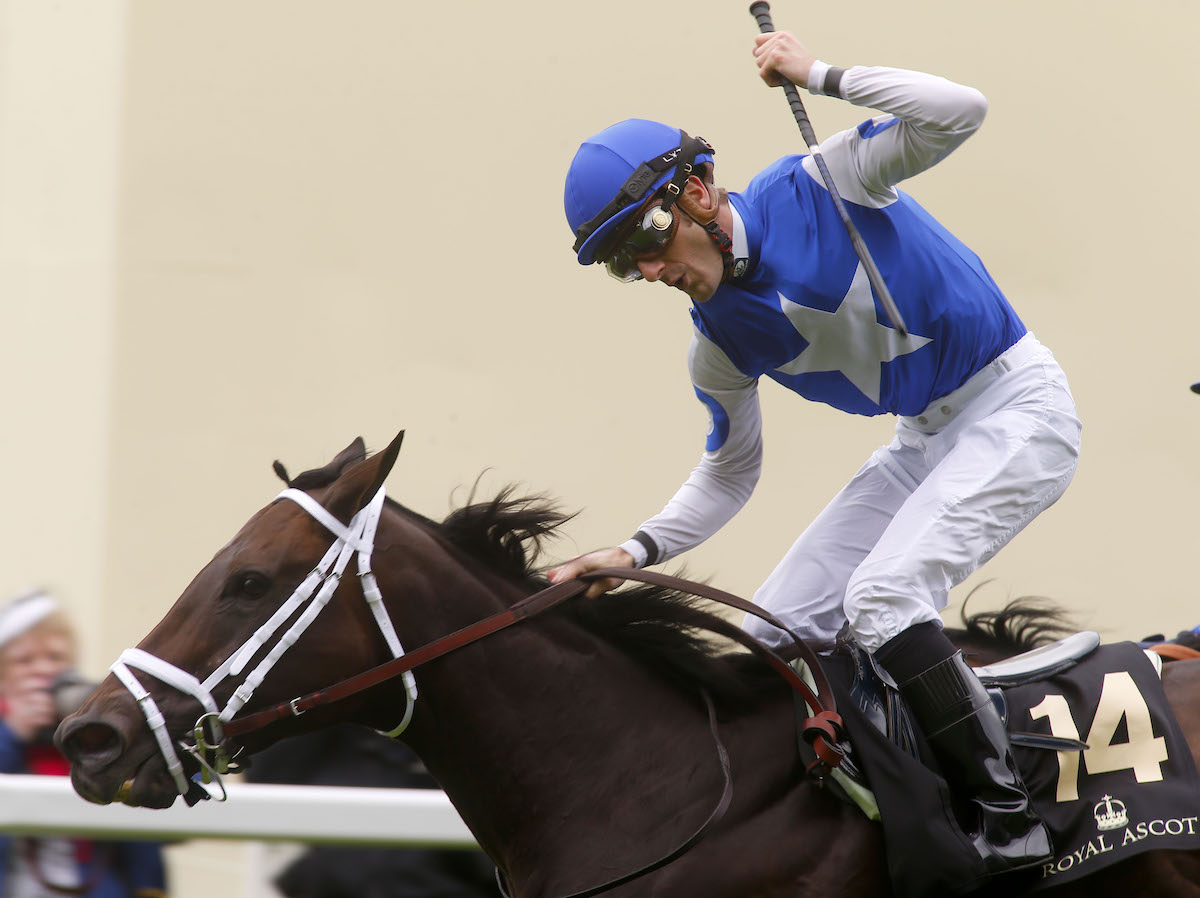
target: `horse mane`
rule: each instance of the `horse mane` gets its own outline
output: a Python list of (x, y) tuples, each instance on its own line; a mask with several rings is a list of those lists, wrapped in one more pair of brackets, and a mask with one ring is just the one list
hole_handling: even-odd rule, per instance
[[(689, 594), (641, 583), (608, 593), (602, 600), (569, 602), (557, 610), (586, 630), (622, 649), (628, 656), (692, 694), (700, 686), (734, 707), (752, 708), (773, 694), (780, 679), (758, 656), (726, 649), (729, 643), (711, 638), (730, 623), (712, 612), (708, 603)], [(404, 511), (434, 527), (449, 543), (477, 562), (533, 591), (549, 585), (536, 569), (546, 543), (558, 535), (558, 528), (572, 518), (543, 496), (518, 497), (510, 484), (489, 501), (474, 502), (474, 492), (439, 524)], [(947, 635), (973, 658), (983, 654), (996, 661), (1043, 645), (1076, 631), (1064, 610), (1045, 597), (1027, 596), (1014, 599), (999, 610), (967, 614), (967, 606), (978, 587), (969, 594), (960, 611), (964, 629), (946, 628)]]
[[(712, 612), (704, 601), (683, 592), (641, 583), (610, 592), (600, 601), (573, 601), (555, 610), (586, 630), (620, 648), (636, 662), (646, 666), (691, 694), (702, 688), (733, 707), (752, 708), (776, 691), (768, 686), (779, 683), (777, 675), (757, 657), (742, 651), (729, 651), (711, 636), (730, 623)], [(552, 500), (539, 495), (518, 496), (514, 485), (505, 486), (491, 500), (475, 502), (478, 480), (464, 504), (453, 510), (439, 523), (389, 499), (388, 504), (435, 533), (468, 558), (533, 592), (549, 584), (537, 569), (546, 544), (559, 535), (559, 528), (575, 516), (561, 511)], [(963, 648), (967, 642), (1002, 658), (1035, 648), (1074, 631), (1064, 612), (1047, 599), (1032, 596), (1015, 599), (1000, 610), (966, 614), (974, 589), (960, 611), (964, 629), (946, 628), (947, 635)], [(292, 487), (308, 490), (331, 484), (362, 447), (353, 444), (334, 461), (290, 479), (280, 463), (275, 463), (275, 472)]]
[[(778, 678), (760, 659), (742, 652), (728, 652), (709, 635), (729, 623), (704, 607), (704, 601), (688, 594), (643, 583), (610, 592), (600, 601), (572, 601), (556, 610), (583, 628), (622, 649), (627, 655), (693, 694), (701, 686), (719, 699), (741, 707), (755, 707), (764, 697), (763, 681)], [(448, 542), (482, 564), (533, 591), (549, 585), (536, 569), (546, 543), (558, 535), (558, 528), (575, 516), (563, 512), (544, 496), (516, 496), (515, 486), (508, 485), (489, 501), (473, 502), (473, 492), (464, 505), (452, 511), (436, 528)]]
[[(641, 584), (611, 592), (601, 601), (573, 601), (555, 610), (586, 630), (615, 645), (640, 664), (649, 667), (692, 695), (703, 687), (718, 700), (740, 708), (754, 708), (772, 691), (764, 683), (779, 683), (777, 676), (758, 658), (743, 652), (727, 653), (709, 635), (730, 624), (704, 607), (701, 599), (673, 590)], [(536, 567), (547, 542), (558, 535), (558, 529), (575, 515), (562, 512), (552, 500), (540, 495), (517, 496), (515, 485), (504, 486), (492, 500), (475, 502), (478, 479), (463, 505), (453, 510), (439, 523), (387, 498), (386, 504), (438, 535), (463, 555), (533, 592), (549, 585)], [(331, 485), (349, 465), (365, 457), (361, 440), (356, 441), (328, 464), (291, 477), (279, 460), (272, 467), (278, 477), (291, 487), (307, 491)]]
[(964, 628), (946, 628), (947, 635), (958, 644), (965, 642), (992, 650), (1002, 656), (1010, 656), (1042, 646), (1075, 632), (1079, 628), (1072, 624), (1066, 611), (1047, 598), (1038, 596), (1023, 596), (1010, 601), (998, 611), (983, 611), (968, 615), (966, 607), (984, 583), (969, 592), (959, 613)]
[(439, 530), (448, 541), (472, 557), (511, 579), (521, 581), (536, 581), (535, 564), (547, 542), (557, 535), (558, 528), (575, 516), (558, 510), (552, 501), (542, 496), (515, 497), (515, 485), (507, 485), (490, 501), (474, 502), (474, 488), (466, 504), (454, 510), (441, 522)]

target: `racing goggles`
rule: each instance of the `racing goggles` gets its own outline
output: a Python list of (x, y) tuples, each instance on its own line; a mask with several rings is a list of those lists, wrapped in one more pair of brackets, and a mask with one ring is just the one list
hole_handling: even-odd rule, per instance
[(638, 262), (664, 252), (672, 241), (678, 228), (678, 217), (659, 200), (641, 213), (633, 216), (635, 224), (631, 232), (620, 241), (612, 252), (603, 260), (609, 275), (624, 283), (630, 283), (643, 278), (638, 266)]

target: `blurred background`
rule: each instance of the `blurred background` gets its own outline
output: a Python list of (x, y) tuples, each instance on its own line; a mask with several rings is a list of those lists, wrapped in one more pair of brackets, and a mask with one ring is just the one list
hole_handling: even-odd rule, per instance
[[(667, 120), (715, 144), (718, 183), (739, 190), (760, 167), (803, 146), (782, 93), (759, 82), (751, 53), (756, 27), (743, 2), (610, 0), (603, 5), (469, 0), (448, 6), (376, 0), (0, 2), (0, 381), (2, 385), (0, 595), (39, 585), (54, 590), (80, 627), (83, 669), (94, 677), (157, 621), (197, 570), (280, 486), (269, 466), (278, 457), (294, 472), (322, 464), (360, 433), (374, 450), (408, 430), (389, 494), (423, 514), (439, 518), (481, 478), (483, 495), (514, 481), (580, 512), (554, 550), (557, 559), (621, 541), (667, 500), (700, 456), (708, 418), (688, 386), (685, 352), (691, 328), (685, 297), (656, 284), (627, 287), (575, 263), (560, 198), (567, 164), (582, 139), (629, 115)], [(829, 63), (894, 65), (928, 71), (980, 88), (991, 102), (985, 127), (944, 163), (904, 187), (979, 254), (1032, 330), (1055, 352), (1070, 377), (1085, 427), (1081, 467), (1065, 497), (958, 591), (949, 611), (986, 580), (972, 607), (997, 607), (1014, 595), (1045, 594), (1109, 638), (1134, 638), (1200, 624), (1191, 566), (1200, 428), (1198, 310), (1192, 282), (1200, 188), (1190, 172), (1200, 132), (1195, 114), (1197, 6), (1181, 2), (881, 2), (815, 5), (776, 0), (773, 17)], [(767, 459), (758, 491), (738, 520), (685, 559), (688, 573), (749, 596), (805, 525), (891, 430), (891, 420), (854, 418), (763, 387)], [(192, 844), (171, 850), (174, 895), (188, 895), (238, 873), (240, 846)], [(819, 137), (872, 114), (832, 99), (804, 96)]]

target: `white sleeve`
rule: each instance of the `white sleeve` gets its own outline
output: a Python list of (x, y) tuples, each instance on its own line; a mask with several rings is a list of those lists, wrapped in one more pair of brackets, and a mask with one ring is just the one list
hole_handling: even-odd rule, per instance
[(665, 561), (698, 545), (726, 524), (747, 502), (760, 476), (762, 456), (761, 419), (756, 380), (741, 373), (715, 344), (696, 331), (689, 350), (689, 365), (696, 395), (709, 411), (710, 425), (705, 452), (696, 468), (661, 512), (643, 523), (634, 537), (621, 546), (633, 556), (638, 567)]
[[(877, 109), (884, 113), (858, 127), (837, 133), (822, 143), (820, 149), (840, 194), (850, 202), (876, 208), (888, 205), (897, 198), (892, 186), (937, 164), (981, 126), (987, 110), (986, 98), (979, 91), (930, 74), (893, 68), (856, 66), (841, 73), (838, 95), (853, 104)], [(805, 170), (820, 183), (824, 183), (811, 156), (804, 161)], [(824, 80), (825, 66), (816, 81)]]

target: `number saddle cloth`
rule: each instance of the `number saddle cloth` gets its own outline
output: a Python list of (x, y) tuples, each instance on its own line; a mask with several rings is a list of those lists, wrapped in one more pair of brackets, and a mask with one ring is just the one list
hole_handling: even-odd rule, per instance
[[(1058, 886), (1140, 853), (1160, 849), (1200, 850), (1200, 778), (1160, 682), (1160, 659), (1131, 642), (1100, 645), (1096, 633), (1082, 633), (977, 671), (1006, 722), (1020, 771), (1030, 791), (1035, 809), (1051, 830), (1055, 857), (1034, 868), (1003, 874), (1004, 882), (1021, 891)], [(833, 790), (867, 808), (873, 795), (884, 832), (889, 872), (897, 897), (961, 895), (979, 888), (988, 880), (964, 827), (973, 820), (965, 796), (950, 788), (890, 678), (849, 637), (842, 637), (834, 653), (821, 659), (853, 743), (842, 774), (828, 782)], [(801, 752), (811, 756), (811, 750), (801, 737)]]

